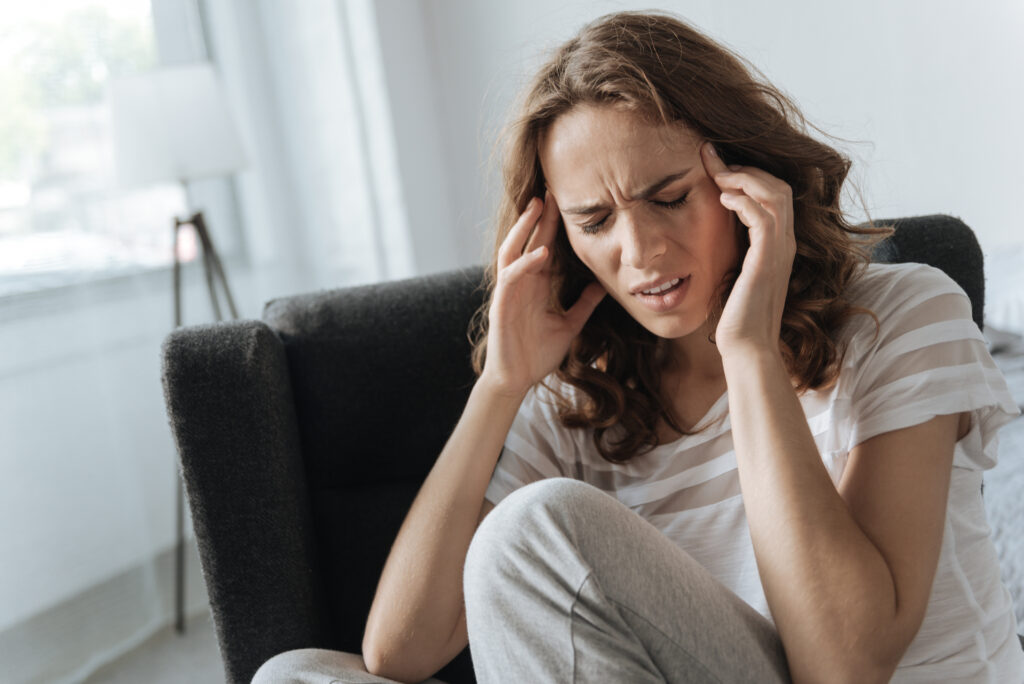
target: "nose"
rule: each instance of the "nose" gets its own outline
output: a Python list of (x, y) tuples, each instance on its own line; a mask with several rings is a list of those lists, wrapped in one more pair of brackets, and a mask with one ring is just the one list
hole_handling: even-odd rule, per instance
[(621, 260), (622, 264), (633, 269), (642, 270), (646, 269), (652, 262), (665, 253), (666, 249), (666, 239), (659, 227), (653, 221), (647, 222), (639, 222), (635, 217), (624, 214), (616, 224), (620, 229)]

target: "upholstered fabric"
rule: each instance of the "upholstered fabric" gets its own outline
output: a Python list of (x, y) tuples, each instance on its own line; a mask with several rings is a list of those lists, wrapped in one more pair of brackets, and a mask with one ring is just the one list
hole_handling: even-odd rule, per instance
[(265, 654), (272, 655), (283, 648), (323, 642), (328, 622), (298, 430), (284, 346), (275, 334), (261, 321), (243, 321), (178, 329), (165, 341), (163, 379), (167, 406), (180, 458), (209, 597), (229, 681), (247, 682)]

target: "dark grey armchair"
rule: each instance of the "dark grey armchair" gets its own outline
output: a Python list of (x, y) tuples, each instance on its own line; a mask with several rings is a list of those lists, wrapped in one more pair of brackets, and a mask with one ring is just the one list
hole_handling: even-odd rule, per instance
[[(410, 505), (460, 415), (474, 380), (469, 361), (468, 322), (482, 300), (482, 269), (476, 268), (399, 282), (321, 292), (270, 301), (261, 319), (182, 328), (169, 335), (163, 349), (163, 378), (167, 407), (181, 462), (221, 652), (229, 683), (247, 683), (265, 660), (291, 648), (316, 647), (359, 652), (365, 622), (379, 575), (391, 544)], [(982, 324), (984, 283), (981, 251), (971, 230), (956, 218), (938, 215), (896, 220), (897, 232), (875, 250), (876, 261), (921, 261), (941, 268), (958, 282), (971, 298), (975, 322)], [(475, 682), (468, 647), (436, 676), (454, 684)]]

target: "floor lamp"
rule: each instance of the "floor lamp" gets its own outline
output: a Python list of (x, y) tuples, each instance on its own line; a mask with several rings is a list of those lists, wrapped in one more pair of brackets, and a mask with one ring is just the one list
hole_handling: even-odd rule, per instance
[[(212, 65), (201, 63), (157, 70), (141, 75), (112, 81), (109, 90), (115, 163), (119, 185), (125, 188), (178, 181), (182, 186), (188, 199), (188, 183), (203, 178), (229, 176), (245, 167), (244, 153), (222, 89)], [(198, 240), (204, 274), (214, 316), (218, 321), (223, 319), (216, 286), (220, 284), (231, 318), (238, 317), (221, 259), (215, 248), (202, 211), (195, 211), (187, 218), (174, 217), (173, 226), (173, 281), (174, 327), (182, 326), (182, 239), (188, 226), (193, 229)], [(185, 632), (185, 567), (184, 490), (180, 475), (176, 473), (175, 629), (180, 634)]]

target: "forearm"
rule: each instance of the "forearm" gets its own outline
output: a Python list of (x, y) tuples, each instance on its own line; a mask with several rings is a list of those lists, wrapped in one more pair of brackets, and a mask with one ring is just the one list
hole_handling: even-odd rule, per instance
[(505, 438), (522, 399), (503, 396), (493, 391), (485, 380), (480, 380), (474, 387), (460, 420), (406, 515), (383, 569), (369, 615), (363, 641), (364, 659), (389, 668), (392, 678), (406, 668), (415, 669), (423, 659), (439, 653), (454, 630), (462, 612), (462, 573), (467, 551), (474, 533), (486, 490)]
[(822, 462), (802, 408), (778, 353), (758, 352), (723, 358), (728, 387), (733, 436), (747, 519), (768, 604), (784, 642), (795, 679), (817, 679), (814, 672), (802, 668), (812, 666), (833, 676), (850, 668), (871, 667), (872, 657), (886, 647), (897, 620), (895, 584), (885, 558), (860, 528), (834, 486)]

